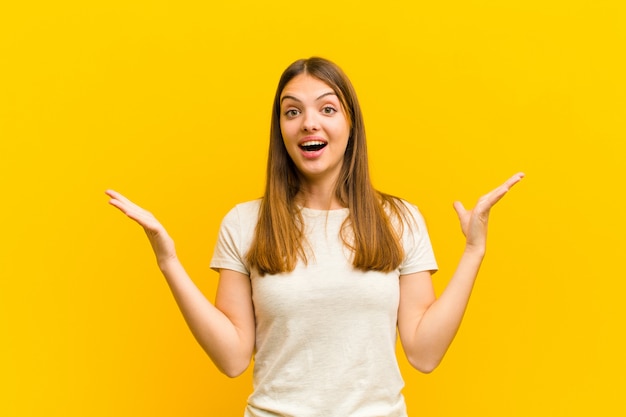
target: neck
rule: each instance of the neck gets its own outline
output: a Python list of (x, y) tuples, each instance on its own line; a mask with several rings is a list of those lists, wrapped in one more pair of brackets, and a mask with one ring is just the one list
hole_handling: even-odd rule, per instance
[(297, 196), (298, 203), (303, 206), (311, 209), (330, 210), (339, 209), (344, 207), (337, 197), (335, 191), (336, 187), (335, 183), (326, 182), (322, 183), (308, 181), (303, 183)]

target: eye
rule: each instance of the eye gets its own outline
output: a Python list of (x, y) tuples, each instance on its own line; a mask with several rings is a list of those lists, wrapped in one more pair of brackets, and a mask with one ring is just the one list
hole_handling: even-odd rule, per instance
[(322, 113), (326, 115), (330, 115), (336, 113), (337, 111), (334, 107), (330, 106), (326, 106), (322, 108)]
[(299, 110), (295, 109), (289, 109), (284, 112), (285, 116), (286, 116), (290, 118), (296, 117), (300, 112)]

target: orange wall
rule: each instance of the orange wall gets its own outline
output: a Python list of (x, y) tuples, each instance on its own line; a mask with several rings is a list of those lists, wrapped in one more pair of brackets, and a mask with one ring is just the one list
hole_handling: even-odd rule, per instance
[(354, 81), (364, 109), (376, 187), (418, 203), (426, 217), (441, 268), (434, 280), (440, 292), (452, 273), (463, 243), (451, 203), (457, 198), (468, 204), (519, 169), (528, 176), (493, 212), (489, 251), (462, 329), (440, 368), (432, 375), (420, 375), (401, 360), (408, 405), (413, 416), (567, 416), (618, 415), (626, 413), (626, 362), (623, 355), (625, 225), (623, 204), (626, 119), (626, 14), (622, 1), (539, 0), (410, 2), (276, 3), (262, 6), (258, 2), (144, 1), (60, 2), (26, 1), (0, 6), (0, 171), (2, 226), (0, 245), (0, 416), (241, 416), (250, 386), (250, 373), (232, 381), (221, 375), (203, 354), (182, 322), (141, 230), (106, 204), (105, 188), (115, 188), (154, 211), (174, 237), (187, 269), (210, 298), (218, 276), (207, 268), (221, 218), (233, 204), (259, 196), (262, 192), (271, 101), (280, 71), (296, 58), (321, 55), (337, 61)]

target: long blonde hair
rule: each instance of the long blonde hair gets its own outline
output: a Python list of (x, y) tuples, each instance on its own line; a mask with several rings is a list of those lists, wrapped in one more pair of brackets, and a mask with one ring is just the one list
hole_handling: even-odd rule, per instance
[[(306, 263), (307, 259), (303, 243), (303, 218), (295, 198), (300, 189), (300, 176), (284, 145), (280, 125), (280, 97), (287, 83), (299, 74), (306, 74), (321, 80), (334, 90), (342, 105), (351, 128), (349, 139), (335, 192), (340, 203), (350, 210), (342, 228), (342, 238), (345, 245), (353, 250), (353, 266), (357, 269), (390, 272), (399, 266), (404, 256), (400, 238), (401, 228), (395, 227), (391, 219), (405, 217), (406, 209), (397, 198), (377, 191), (372, 186), (369, 172), (365, 132), (362, 114), (353, 86), (342, 70), (335, 64), (323, 58), (314, 57), (293, 62), (283, 73), (277, 88), (273, 105), (265, 193), (261, 203), (259, 217), (252, 243), (246, 258), (250, 268), (256, 269), (260, 275), (293, 271), (299, 259)], [(349, 228), (349, 239), (345, 234)]]

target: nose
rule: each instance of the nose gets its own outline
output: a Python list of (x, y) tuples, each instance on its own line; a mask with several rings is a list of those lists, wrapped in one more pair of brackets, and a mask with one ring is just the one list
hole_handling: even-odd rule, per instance
[(304, 131), (308, 132), (315, 131), (319, 130), (319, 122), (317, 116), (314, 112), (308, 111), (304, 113), (304, 114), (302, 127)]

